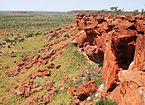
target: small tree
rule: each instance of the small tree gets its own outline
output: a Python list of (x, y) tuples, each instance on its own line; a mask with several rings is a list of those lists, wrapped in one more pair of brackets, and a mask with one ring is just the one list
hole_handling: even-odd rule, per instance
[(144, 9), (142, 9), (141, 12), (142, 16), (145, 12)]
[(117, 11), (118, 9), (118, 7), (110, 7), (111, 11)]
[(137, 13), (139, 12), (139, 11), (137, 9), (132, 12)]

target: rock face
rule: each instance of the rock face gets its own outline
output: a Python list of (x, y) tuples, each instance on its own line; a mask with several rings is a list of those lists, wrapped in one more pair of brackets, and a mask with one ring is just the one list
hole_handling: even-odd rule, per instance
[(145, 48), (145, 17), (141, 15), (135, 15), (133, 14), (125, 16), (126, 15), (109, 15), (101, 13), (99, 14), (93, 13), (91, 14), (79, 14), (77, 17), (76, 21), (78, 29), (78, 32), (76, 36), (75, 43), (77, 43), (78, 48), (82, 51), (85, 52), (89, 59), (95, 62), (103, 64), (102, 76), (104, 87), (104, 92), (108, 94), (109, 93), (108, 97), (109, 97), (115, 100), (118, 104), (119, 105), (144, 105), (145, 103)]

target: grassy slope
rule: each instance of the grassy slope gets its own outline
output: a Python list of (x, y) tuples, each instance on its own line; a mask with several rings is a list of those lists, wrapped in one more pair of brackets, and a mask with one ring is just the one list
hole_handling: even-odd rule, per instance
[[(7, 77), (6, 72), (10, 71), (8, 70), (13, 70), (15, 68), (14, 61), (17, 61), (21, 59), (23, 54), (23, 56), (28, 55), (30, 56), (36, 53), (43, 45), (47, 44), (49, 39), (47, 39), (43, 36), (40, 36), (36, 37), (32, 37), (27, 39), (23, 42), (21, 42), (17, 44), (10, 49), (12, 49), (16, 52), (13, 54), (17, 56), (15, 57), (11, 57), (11, 54), (7, 54), (0, 56), (0, 62), (2, 66), (1, 65), (0, 74), (0, 99), (4, 97), (1, 96), (6, 96), (8, 97), (4, 100), (9, 104), (12, 104), (19, 103), (23, 102), (24, 104), (25, 105), (27, 98), (24, 102), (23, 99), (21, 97), (17, 97), (15, 93), (14, 95), (14, 89), (20, 84), (17, 84), (17, 80), (22, 81), (26, 79), (28, 74), (29, 74), (35, 70), (36, 69), (32, 68), (26, 73), (20, 75), (16, 77)], [(43, 82), (47, 81), (46, 79), (40, 78), (36, 78), (36, 82), (42, 81)], [(32, 95), (32, 97), (30, 97), (27, 99), (31, 101), (31, 98), (36, 95)], [(62, 35), (61, 39), (65, 39), (64, 35)], [(74, 31), (72, 30), (71, 32), (70, 30), (68, 34), (70, 34)], [(10, 93), (9, 89), (13, 89)], [(55, 39), (54, 39), (54, 41), (59, 41)], [(42, 92), (39, 93), (42, 94)], [(39, 94), (38, 92), (37, 94)], [(10, 68), (7, 68), (8, 67)]]
[[(16, 82), (17, 78), (11, 78), (7, 77), (6, 73), (10, 70), (14, 69), (15, 67), (14, 63), (13, 62), (18, 60), (22, 58), (22, 56), (28, 55), (30, 56), (37, 52), (43, 45), (47, 44), (49, 39), (46, 39), (41, 33), (45, 32), (47, 30), (52, 30), (56, 28), (61, 27), (68, 23), (69, 21), (70, 23), (73, 19), (72, 17), (66, 14), (58, 14), (60, 15), (54, 14), (49, 14), (35, 13), (37, 14), (32, 13), (28, 14), (16, 13), (15, 14), (11, 13), (0, 13), (0, 31), (1, 29), (0, 37), (1, 35), (0, 40), (2, 41), (6, 39), (6, 38), (13, 39), (20, 37), (25, 37), (25, 40), (22, 42), (16, 42), (18, 43), (7, 50), (9, 51), (13, 51), (15, 52), (11, 54), (7, 53), (4, 55), (0, 56), (0, 105), (3, 99), (9, 105), (17, 103), (17, 101), (20, 102), (24, 100), (19, 97), (18, 97), (13, 93), (14, 89), (17, 85)], [(30, 35), (28, 34), (33, 33), (32, 37), (28, 37), (27, 39), (26, 35)], [(40, 35), (36, 35), (34, 34), (38, 32), (41, 32)], [(16, 57), (11, 57), (12, 55), (16, 55)], [(6, 99), (3, 98), (3, 96), (6, 96)]]
[[(56, 86), (60, 88), (63, 87), (64, 87), (64, 91), (62, 93), (55, 96), (54, 95), (52, 102), (48, 105), (69, 105), (71, 101), (72, 97), (72, 96), (66, 93), (66, 89), (70, 87), (72, 87), (76, 85), (78, 86), (79, 85), (83, 83), (83, 82), (87, 82), (87, 80), (82, 81), (81, 75), (84, 71), (88, 71), (92, 72), (95, 67), (99, 65), (92, 63), (91, 65), (84, 55), (77, 51), (77, 48), (72, 44), (70, 44), (66, 49), (64, 55), (58, 58), (54, 61), (55, 64), (60, 65), (61, 65), (61, 69), (59, 71), (57, 70), (53, 70), (51, 71), (55, 73), (59, 75), (58, 76), (54, 78), (51, 78), (51, 80), (55, 81)], [(67, 81), (63, 83), (61, 83), (60, 79), (65, 76), (66, 74), (68, 77)], [(97, 79), (101, 79), (100, 78), (96, 76), (94, 79), (92, 76), (92, 79), (99, 80)], [(75, 77), (77, 81), (75, 82), (73, 82), (73, 80)]]
[[(7, 77), (6, 73), (10, 70), (14, 69), (15, 67), (14, 63), (13, 62), (21, 59), (23, 57), (22, 56), (35, 54), (42, 46), (50, 42), (56, 42), (60, 40), (66, 39), (65, 34), (70, 35), (74, 33), (74, 29), (73, 29), (62, 35), (59, 36), (62, 36), (58, 39), (49, 40), (49, 36), (48, 39), (47, 39), (40, 35), (27, 38), (22, 42), (17, 43), (16, 45), (9, 49), (15, 51), (15, 53), (11, 54), (7, 54), (0, 56), (0, 62), (1, 66), (0, 71), (0, 104), (2, 104), (3, 99), (5, 103), (9, 105), (25, 105), (32, 101), (32, 99), (36, 97), (36, 96), (40, 97), (48, 93), (44, 90), (33, 94), (29, 97), (28, 98), (24, 98), (20, 96), (17, 96), (14, 92), (18, 85), (22, 84), (21, 83), (17, 83), (17, 80), (22, 81), (26, 80), (28, 75), (36, 69), (34, 68), (29, 69), (26, 73), (18, 75), (19, 76), (13, 77)], [(51, 69), (51, 73), (53, 74), (57, 74), (57, 76), (51, 76), (47, 78), (44, 78), (38, 77), (34, 80), (35, 82), (45, 88), (46, 82), (55, 82), (55, 84), (58, 89), (63, 88), (64, 88), (62, 92), (60, 93), (56, 93), (54, 97), (52, 97), (51, 102), (47, 105), (67, 105), (71, 102), (72, 96), (67, 94), (66, 91), (68, 87), (71, 87), (75, 85), (79, 85), (83, 82), (87, 82), (89, 80), (82, 80), (81, 75), (84, 71), (86, 71), (95, 72), (93, 76), (91, 78), (96, 80), (97, 83), (100, 83), (100, 73), (96, 73), (93, 69), (99, 65), (92, 63), (90, 64), (88, 60), (86, 59), (84, 55), (77, 51), (76, 47), (72, 44), (71, 44), (65, 48), (65, 51), (63, 55), (57, 58), (52, 62), (48, 62), (50, 63), (54, 63), (57, 67), (57, 65), (61, 65), (61, 69)], [(55, 20), (56, 16), (52, 18), (54, 18), (54, 23), (58, 23), (62, 24), (62, 20), (63, 20), (67, 19), (65, 15), (63, 15), (61, 21), (58, 22), (57, 20), (60, 16)], [(67, 75), (68, 79), (66, 82), (62, 83), (60, 79)], [(72, 82), (75, 77), (77, 80), (76, 82)], [(10, 56), (14, 54), (17, 57), (12, 57)], [(27, 34), (27, 30), (23, 32)], [(39, 104), (44, 104), (40, 102), (39, 102)], [(28, 29), (25, 26), (26, 30)], [(67, 23), (63, 23), (63, 25), (65, 24)], [(6, 96), (5, 98), (2, 96)]]

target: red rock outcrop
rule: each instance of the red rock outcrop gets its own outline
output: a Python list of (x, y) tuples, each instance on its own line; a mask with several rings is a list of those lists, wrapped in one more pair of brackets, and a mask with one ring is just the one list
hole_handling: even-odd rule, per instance
[[(72, 103), (72, 105), (78, 105), (76, 104), (80, 103), (80, 101), (83, 101), (89, 96), (93, 93), (95, 93), (97, 90), (97, 86), (95, 82), (96, 81), (91, 80), (93, 81), (89, 81), (88, 83), (84, 83), (81, 87), (73, 87), (68, 89), (67, 92), (69, 94), (73, 94), (73, 95), (75, 98)], [(77, 100), (77, 103), (76, 102)]]
[(145, 71), (145, 33), (145, 16), (139, 15), (130, 14), (128, 15), (118, 15), (98, 14), (93, 13), (91, 14), (80, 14), (78, 15), (76, 20), (78, 29), (77, 37), (75, 41), (76, 44), (77, 42), (78, 48), (82, 50), (81, 51), (85, 52), (89, 59), (96, 62), (104, 64), (103, 65), (102, 76), (104, 87), (104, 92), (108, 94), (109, 93), (108, 97), (109, 97), (115, 100), (118, 104), (119, 105), (144, 105), (145, 103)]

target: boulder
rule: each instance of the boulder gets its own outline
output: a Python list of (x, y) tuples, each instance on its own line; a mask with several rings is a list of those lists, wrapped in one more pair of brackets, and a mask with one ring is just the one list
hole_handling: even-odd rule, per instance
[(78, 98), (76, 99), (80, 99), (78, 100), (83, 101), (89, 96), (93, 93), (95, 93), (97, 90), (97, 86), (95, 82), (96, 81), (91, 80), (93, 81), (89, 81), (88, 83), (84, 83), (80, 88), (76, 87), (69, 88), (67, 91), (67, 93), (72, 94), (76, 97)]
[(16, 91), (15, 91), (17, 95), (20, 95), (24, 94), (25, 91), (25, 87), (22, 85), (18, 87)]

